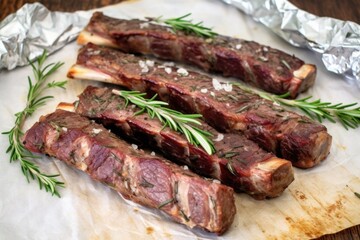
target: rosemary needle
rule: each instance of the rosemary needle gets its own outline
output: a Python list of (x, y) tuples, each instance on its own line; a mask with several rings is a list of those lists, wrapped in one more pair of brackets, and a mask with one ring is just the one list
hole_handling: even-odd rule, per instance
[(357, 103), (346, 104), (340, 103), (335, 104), (328, 102), (323, 102), (319, 99), (315, 100), (311, 100), (312, 96), (307, 97), (300, 99), (286, 99), (291, 94), (287, 93), (282, 95), (277, 95), (266, 93), (262, 91), (252, 89), (238, 83), (232, 83), (245, 91), (250, 92), (257, 94), (262, 98), (266, 99), (278, 104), (299, 109), (305, 113), (309, 117), (314, 120), (321, 122), (326, 119), (334, 123), (336, 122), (336, 118), (348, 131), (348, 128), (352, 128), (354, 129), (360, 126), (360, 106), (356, 106)]
[(149, 19), (159, 23), (164, 23), (170, 26), (171, 26), (174, 31), (182, 31), (189, 34), (189, 33), (193, 33), (201, 37), (213, 38), (218, 33), (213, 32), (211, 28), (206, 27), (202, 25), (204, 23), (202, 22), (194, 23), (190, 20), (184, 19), (191, 15), (191, 13), (189, 13), (177, 18), (162, 19), (162, 17), (159, 17), (155, 19)]
[(34, 62), (29, 62), (32, 68), (35, 80), (34, 82), (29, 76), (28, 78), (29, 90), (28, 92), (26, 106), (22, 111), (15, 114), (15, 125), (11, 130), (1, 133), (8, 135), (9, 146), (6, 152), (10, 154), (10, 162), (19, 161), (21, 169), (27, 180), (29, 183), (30, 178), (38, 181), (40, 189), (44, 188), (47, 191), (54, 195), (61, 197), (56, 187), (63, 187), (64, 183), (59, 181), (55, 178), (60, 175), (49, 175), (41, 172), (40, 168), (32, 160), (39, 157), (34, 155), (24, 147), (21, 141), (23, 134), (22, 127), (27, 117), (32, 115), (37, 109), (45, 104), (47, 99), (53, 98), (50, 96), (41, 96), (46, 89), (59, 87), (63, 89), (67, 81), (55, 82), (56, 81), (46, 84), (46, 80), (49, 76), (63, 65), (63, 63), (53, 63), (43, 66), (47, 56), (45, 50), (42, 55)]
[(141, 109), (137, 114), (141, 113), (145, 111), (153, 118), (155, 117), (159, 119), (164, 125), (164, 126), (168, 126), (175, 131), (177, 131), (184, 134), (188, 141), (192, 144), (197, 146), (200, 145), (208, 154), (212, 154), (215, 150), (212, 141), (208, 138), (212, 134), (193, 126), (192, 124), (201, 125), (201, 124), (197, 119), (202, 116), (199, 114), (184, 114), (180, 112), (164, 107), (164, 106), (169, 105), (165, 102), (156, 100), (155, 101), (156, 95), (149, 99), (144, 98), (145, 93), (141, 93), (137, 91), (125, 91), (113, 90), (112, 93), (120, 96), (125, 99), (126, 105), (130, 102), (134, 104)]

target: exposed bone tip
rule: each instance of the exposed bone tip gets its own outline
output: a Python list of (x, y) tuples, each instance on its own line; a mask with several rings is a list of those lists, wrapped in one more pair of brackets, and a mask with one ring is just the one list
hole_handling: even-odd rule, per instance
[(67, 111), (73, 112), (75, 111), (75, 107), (73, 103), (69, 103), (61, 102), (57, 105), (56, 109), (59, 109)]

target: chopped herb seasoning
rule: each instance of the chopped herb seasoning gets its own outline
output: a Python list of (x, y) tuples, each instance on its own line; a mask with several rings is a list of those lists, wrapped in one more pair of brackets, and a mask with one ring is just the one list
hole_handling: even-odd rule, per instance
[(231, 173), (232, 174), (235, 176), (237, 176), (237, 175), (233, 167), (230, 162), (227, 162), (226, 166), (227, 168)]
[(284, 66), (290, 70), (291, 70), (291, 68), (289, 64), (283, 59), (282, 58), (281, 62)]
[(235, 156), (239, 155), (239, 152), (228, 152), (223, 156), (226, 158), (231, 158)]
[(185, 220), (187, 222), (190, 220), (188, 216), (182, 211), (184, 210), (180, 210), (180, 212), (182, 216)]
[(110, 152), (111, 156), (113, 156), (116, 161), (121, 162), (120, 158), (117, 156), (116, 155), (116, 154), (112, 152), (111, 154)]
[(302, 119), (299, 119), (298, 122), (300, 123), (309, 124), (313, 122)]
[(162, 203), (158, 206), (158, 209), (160, 209), (165, 206), (173, 202), (174, 202), (174, 198), (167, 200)]
[(178, 181), (175, 181), (174, 186), (174, 192), (175, 198), (178, 193)]
[(152, 188), (155, 186), (153, 184), (149, 182), (144, 178), (142, 176), (142, 180), (139, 185), (145, 188)]
[(99, 103), (97, 104), (101, 104), (107, 101), (103, 99), (96, 95), (93, 96), (95, 102)]
[(195, 91), (197, 87), (195, 86), (191, 86), (190, 89), (191, 87), (191, 92)]
[(238, 98), (236, 96), (229, 94), (228, 97), (233, 100), (236, 101), (238, 101)]
[(250, 107), (250, 105), (246, 105), (244, 106), (234, 112), (239, 113), (240, 113), (246, 110)]
[(260, 56), (258, 59), (263, 62), (267, 62), (268, 60), (269, 59), (263, 56)]

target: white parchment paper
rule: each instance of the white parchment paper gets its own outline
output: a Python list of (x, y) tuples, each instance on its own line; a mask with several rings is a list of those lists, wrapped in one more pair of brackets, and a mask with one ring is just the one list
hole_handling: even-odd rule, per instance
[[(67, 187), (60, 190), (61, 198), (53, 197), (44, 191), (40, 191), (36, 182), (27, 183), (17, 162), (9, 163), (9, 156), (5, 152), (8, 145), (7, 136), (0, 135), (0, 239), (180, 239), (217, 238), (217, 236), (189, 230), (179, 224), (174, 223), (152, 211), (126, 202), (115, 192), (103, 185), (92, 180), (85, 174), (69, 167), (59, 161), (45, 156), (37, 161), (42, 170), (51, 173), (59, 172)], [(294, 181), (281, 197), (264, 201), (256, 201), (244, 194), (236, 194), (237, 214), (234, 223), (227, 233), (218, 238), (223, 239), (306, 239), (336, 232), (348, 227), (360, 224), (360, 199), (355, 196), (353, 192), (360, 192), (360, 129), (346, 131), (342, 126), (324, 122), (333, 138), (333, 143), (329, 157), (319, 166), (309, 170), (296, 170)], [(337, 76), (326, 72), (314, 54), (308, 51), (292, 47), (261, 25), (255, 22), (234, 8), (215, 0), (181, 1), (145, 0), (126, 2), (102, 9), (106, 15), (122, 18), (143, 18), (147, 16), (155, 16), (176, 17), (192, 12), (194, 20), (203, 20), (206, 26), (213, 26), (215, 31), (221, 34), (252, 40), (280, 49), (297, 56), (310, 63), (318, 64), (318, 76), (314, 87), (302, 96), (312, 95), (326, 101), (347, 103), (360, 102), (360, 90), (354, 82), (338, 81)], [(7, 131), (13, 126), (14, 114), (23, 109), (28, 88), (27, 83), (27, 76), (32, 75), (31, 68), (27, 66), (10, 71), (0, 71), (0, 132)], [(73, 102), (88, 84), (100, 85), (92, 82), (69, 80), (66, 90), (54, 89), (48, 92), (56, 97), (26, 121), (24, 129), (28, 129), (42, 115), (52, 112), (60, 101)], [(62, 60), (66, 64), (48, 80), (64, 80), (68, 69), (76, 60), (78, 45), (72, 43), (49, 57), (48, 63)]]

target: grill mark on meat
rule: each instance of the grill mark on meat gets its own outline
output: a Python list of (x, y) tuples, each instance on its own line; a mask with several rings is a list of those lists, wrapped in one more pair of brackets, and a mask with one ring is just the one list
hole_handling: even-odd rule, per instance
[[(290, 162), (277, 158), (272, 154), (261, 149), (258, 145), (239, 134), (226, 133), (222, 135), (222, 139), (218, 141), (214, 141), (214, 146), (217, 152), (213, 155), (208, 155), (202, 148), (189, 144), (185, 137), (167, 127), (163, 128), (162, 123), (157, 119), (153, 119), (147, 114), (135, 115), (140, 109), (129, 106), (118, 110), (116, 106), (126, 104), (124, 99), (112, 93), (111, 89), (88, 86), (79, 97), (79, 101), (75, 110), (79, 114), (96, 120), (111, 128), (117, 133), (129, 137), (138, 144), (142, 144), (148, 147), (156, 148), (171, 159), (175, 159), (177, 163), (189, 165), (191, 169), (199, 174), (209, 177), (215, 178), (232, 187), (237, 191), (242, 191), (247, 193), (258, 199), (262, 199), (266, 197), (275, 197), (281, 194), (286, 187), (293, 181), (293, 171)], [(210, 132), (215, 137), (221, 134), (202, 121), (202, 129)], [(230, 173), (228, 168), (220, 166), (226, 166), (230, 161), (237, 176)], [(111, 102), (104, 108), (98, 103), (100, 98), (104, 102)], [(60, 104), (58, 107), (66, 109), (65, 104)], [(88, 109), (92, 110), (93, 114), (90, 115)]]
[[(265, 100), (256, 95), (245, 91), (235, 86), (229, 91), (215, 89), (212, 83), (212, 78), (198, 73), (189, 71), (187, 76), (178, 76), (176, 67), (171, 67), (171, 73), (166, 73), (162, 65), (155, 62), (148, 73), (142, 73), (138, 62), (145, 59), (104, 47), (88, 44), (79, 51), (77, 64), (69, 70), (68, 77), (82, 79), (99, 80), (92, 77), (97, 71), (102, 75), (107, 74), (107, 81), (133, 90), (146, 91), (151, 98), (156, 92), (161, 100), (168, 101), (171, 107), (189, 113), (201, 113), (206, 121), (211, 125), (221, 131), (229, 132), (234, 131), (241, 131), (251, 140), (255, 141), (263, 148), (274, 153), (278, 156), (292, 161), (294, 166), (302, 168), (309, 168), (316, 165), (326, 158), (329, 152), (331, 143), (331, 137), (327, 132), (326, 127), (313, 121), (308, 118), (274, 105), (271, 101)], [(95, 51), (99, 52), (97, 55), (89, 54)], [(200, 89), (207, 89), (206, 93)]]
[[(233, 221), (236, 210), (234, 201), (233, 190), (226, 186), (202, 178), (160, 157), (154, 157), (141, 150), (135, 150), (131, 146), (108, 131), (103, 127), (75, 113), (60, 110), (43, 117), (26, 132), (23, 141), (25, 147), (31, 151), (45, 153), (55, 157), (89, 174), (92, 178), (108, 185), (120, 193), (125, 197), (135, 202), (148, 207), (157, 208), (166, 200), (175, 199), (160, 209), (174, 220), (190, 227), (198, 227), (214, 233), (221, 234), (227, 230)], [(204, 202), (201, 209), (193, 210), (193, 199), (197, 199), (196, 203), (202, 201)], [(206, 203), (211, 196), (217, 204), (214, 214), (209, 214), (214, 211), (212, 205)], [(180, 201), (175, 200), (185, 194), (187, 196)], [(188, 213), (186, 219), (179, 211)], [(179, 192), (175, 195), (175, 189), (180, 185)], [(38, 144), (45, 146), (39, 149)]]
[[(146, 54), (153, 55), (160, 58), (188, 63), (201, 68), (206, 71), (220, 72), (225, 76), (233, 76), (267, 91), (278, 94), (282, 94), (289, 92), (293, 98), (313, 85), (316, 75), (316, 66), (309, 64), (305, 64), (302, 60), (276, 49), (253, 42), (220, 35), (215, 36), (213, 39), (206, 39), (190, 34), (185, 34), (180, 31), (174, 32), (170, 30), (171, 28), (135, 19), (131, 20), (116, 19), (108, 17), (99, 12), (95, 12), (92, 17), (89, 23), (81, 33), (78, 38), (78, 43), (83, 44), (90, 42), (100, 45), (116, 47), (125, 52)], [(146, 22), (147, 28), (142, 27)]]

